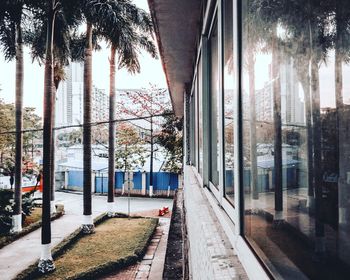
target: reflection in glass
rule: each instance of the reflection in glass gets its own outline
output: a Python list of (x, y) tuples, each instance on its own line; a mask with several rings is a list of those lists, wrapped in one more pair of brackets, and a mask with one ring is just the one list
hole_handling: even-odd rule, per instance
[(217, 21), (216, 19), (213, 25), (209, 40), (210, 52), (210, 149), (210, 176), (209, 178), (212, 184), (216, 187), (218, 187), (219, 183), (219, 139), (218, 135), (219, 131), (219, 118), (220, 106), (219, 82), (218, 63), (218, 38)]
[(201, 55), (198, 64), (198, 70), (197, 68), (198, 78), (197, 80), (198, 84), (198, 128), (199, 126), (198, 133), (199, 133), (198, 138), (198, 146), (199, 151), (198, 160), (198, 166), (199, 172), (202, 176), (203, 174), (203, 121), (202, 123), (203, 116), (202, 112), (203, 108), (202, 97), (202, 81), (203, 83), (202, 76), (202, 60)]
[(244, 212), (244, 231), (247, 239), (262, 259), (268, 259), (270, 268), (280, 274), (283, 279), (349, 279), (350, 271), (350, 107), (350, 80), (343, 79), (350, 76), (350, 39), (349, 25), (350, 19), (350, 1), (268, 1), (248, 0), (243, 3), (243, 102), (242, 106), (243, 112)]
[(192, 94), (190, 97), (190, 147), (191, 145), (190, 154), (190, 160), (192, 165), (195, 166), (196, 166), (196, 162), (195, 151), (196, 150), (195, 143), (195, 131), (196, 133), (195, 124), (195, 95), (193, 91)]
[(233, 104), (234, 98), (234, 74), (233, 51), (233, 0), (226, 0), (224, 3), (224, 29), (223, 33), (224, 53), (223, 85), (224, 95), (224, 145), (225, 155), (224, 153), (225, 161), (225, 194), (227, 199), (233, 204), (234, 202), (234, 108)]

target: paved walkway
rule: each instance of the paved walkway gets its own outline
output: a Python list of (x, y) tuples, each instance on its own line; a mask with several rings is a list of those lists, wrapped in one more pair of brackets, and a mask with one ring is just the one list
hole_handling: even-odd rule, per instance
[(248, 277), (233, 248), (216, 215), (207, 199), (203, 189), (198, 184), (198, 182), (190, 167), (187, 166), (185, 170), (184, 187), (185, 208), (186, 214), (187, 236), (189, 244), (189, 264), (190, 278), (197, 280), (212, 280), (216, 279), (225, 280), (233, 279), (238, 280), (247, 280)]
[[(0, 278), (3, 280), (13, 279), (16, 275), (38, 260), (40, 256), (41, 245), (41, 228), (0, 249)], [(64, 204), (65, 208), (65, 215), (62, 217), (52, 222), (52, 246), (55, 246), (75, 230), (80, 227), (82, 218), (83, 202), (81, 194), (76, 194), (56, 192), (56, 202)], [(156, 209), (166, 206), (171, 210), (173, 201), (169, 199), (141, 198), (131, 198), (130, 203), (130, 211), (133, 213)], [(93, 196), (93, 218), (106, 211), (107, 198), (104, 196)], [(128, 209), (128, 198), (119, 196), (116, 200), (116, 211), (119, 212), (127, 213)]]

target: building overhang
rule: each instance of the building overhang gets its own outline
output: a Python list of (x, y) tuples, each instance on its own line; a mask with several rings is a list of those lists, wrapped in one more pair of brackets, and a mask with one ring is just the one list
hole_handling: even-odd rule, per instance
[(148, 0), (149, 7), (155, 28), (155, 32), (163, 67), (166, 77), (172, 103), (176, 116), (183, 116), (184, 100), (184, 93), (186, 90), (186, 86), (191, 84), (196, 51), (196, 41), (201, 13), (201, 0)]

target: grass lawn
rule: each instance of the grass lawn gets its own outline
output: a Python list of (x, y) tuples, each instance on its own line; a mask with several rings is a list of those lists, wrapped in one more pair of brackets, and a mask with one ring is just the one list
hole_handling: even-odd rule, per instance
[(157, 219), (141, 218), (111, 218), (98, 225), (94, 234), (83, 236), (62, 255), (55, 259), (56, 270), (51, 274), (43, 276), (39, 279), (74, 279), (76, 275), (84, 272), (93, 270), (98, 267), (115, 262), (119, 260), (134, 256), (142, 250), (146, 245), (157, 223)]

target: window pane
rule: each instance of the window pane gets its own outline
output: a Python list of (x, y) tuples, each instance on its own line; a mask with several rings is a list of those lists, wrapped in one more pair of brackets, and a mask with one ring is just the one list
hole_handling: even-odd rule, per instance
[(202, 117), (203, 119), (202, 109), (203, 105), (202, 100), (202, 61), (201, 57), (200, 57), (198, 65), (198, 80), (197, 78), (198, 84), (198, 127), (199, 125), (198, 133), (199, 157), (198, 161), (199, 171), (200, 174), (203, 175), (203, 122)]
[(210, 51), (210, 136), (211, 154), (210, 163), (211, 167), (210, 174), (210, 180), (216, 188), (219, 184), (219, 140), (218, 136), (219, 124), (219, 103), (220, 98), (219, 87), (218, 60), (218, 39), (217, 20), (215, 20), (210, 37), (209, 41)]
[(191, 146), (190, 154), (191, 164), (195, 166), (196, 162), (195, 161), (195, 96), (193, 92), (190, 98), (190, 148)]
[(348, 22), (350, 13), (350, 6), (347, 1), (289, 1), (275, 2), (271, 5), (265, 1), (243, 1), (243, 132), (244, 190), (245, 217), (244, 224), (245, 236), (262, 260), (270, 260), (266, 265), (271, 266), (271, 271), (277, 271), (283, 279), (349, 279), (350, 263), (350, 106), (350, 80), (345, 78), (350, 76), (349, 53), (350, 46)]
[(224, 91), (224, 130), (225, 138), (224, 136), (225, 146), (225, 191), (226, 197), (233, 205), (234, 201), (234, 110), (233, 102), (234, 100), (234, 74), (233, 51), (233, 0), (226, 0), (224, 3), (224, 67), (223, 71), (224, 75), (224, 83), (223, 87)]
[(196, 77), (194, 84), (195, 84), (194, 89), (194, 106), (195, 108), (194, 117), (195, 135), (194, 133), (195, 151), (195, 155), (194, 153), (195, 159), (195, 166), (197, 167), (197, 171), (199, 171), (198, 164), (198, 154), (199, 150), (198, 141), (198, 103), (198, 92), (197, 83), (197, 79)]

